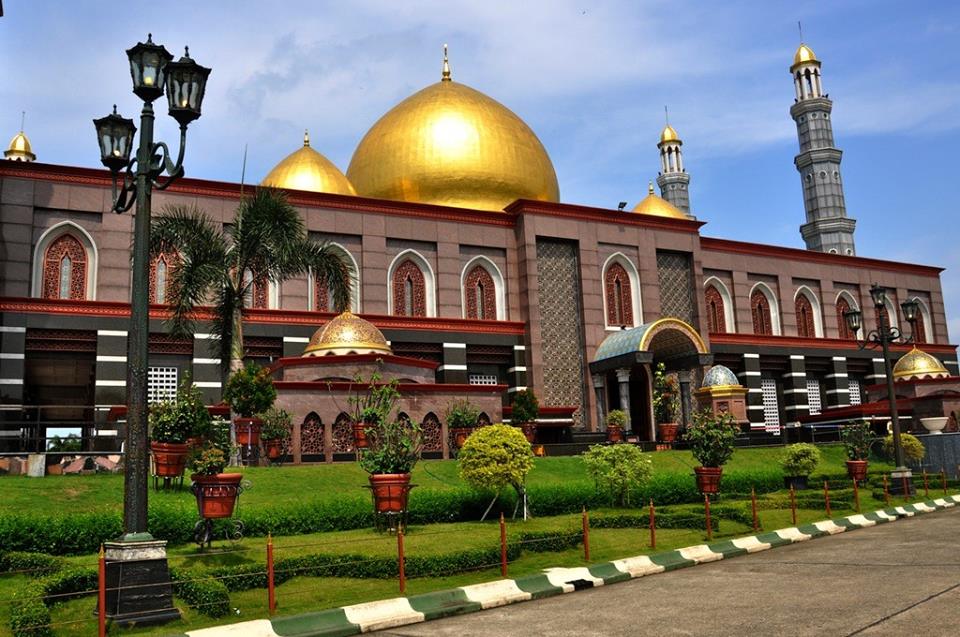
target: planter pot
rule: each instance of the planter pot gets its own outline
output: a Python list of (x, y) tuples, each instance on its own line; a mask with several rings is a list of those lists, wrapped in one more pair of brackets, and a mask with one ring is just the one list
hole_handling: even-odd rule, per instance
[(703, 494), (716, 494), (719, 490), (719, 486), (722, 475), (722, 467), (696, 467), (694, 468), (698, 490)]
[(280, 438), (263, 440), (266, 451), (267, 458), (270, 460), (278, 460), (283, 454), (284, 439)]
[(535, 442), (536, 437), (537, 425), (534, 423), (523, 423), (520, 427), (524, 435), (529, 443), (532, 444)]
[(784, 476), (784, 482), (785, 488), (789, 489), (792, 486), (794, 490), (804, 490), (808, 489), (808, 476)]
[(862, 481), (866, 479), (868, 466), (868, 461), (864, 460), (847, 460), (846, 463), (849, 478), (859, 481)]
[(373, 424), (363, 421), (365, 422), (357, 422), (353, 423), (352, 427), (354, 442), (354, 447), (357, 449), (364, 449), (368, 447), (369, 443), (366, 436), (366, 429), (374, 426)]
[(374, 501), (374, 505), (376, 513), (399, 513), (406, 510), (411, 478), (409, 473), (403, 474), (370, 474), (369, 479)]
[(658, 437), (661, 442), (668, 443), (676, 442), (679, 427), (678, 423), (662, 423), (657, 425)]
[(466, 440), (473, 432), (473, 428), (467, 427), (455, 427), (450, 430), (453, 437), (454, 446), (458, 449), (462, 448)]
[(239, 493), (242, 474), (234, 473), (221, 473), (213, 475), (203, 475), (193, 474), (191, 478), (200, 516), (209, 519), (228, 518), (232, 516)]
[(260, 442), (260, 433), (262, 425), (261, 419), (257, 418), (235, 418), (236, 439), (238, 446), (258, 446)]
[(166, 478), (176, 478), (183, 474), (190, 449), (187, 443), (171, 443), (151, 442), (151, 447), (154, 457), (154, 465), (155, 475)]
[(920, 421), (929, 434), (942, 434), (942, 431), (945, 427), (949, 419), (948, 417), (929, 417), (925, 418), (921, 418)]
[(196, 449), (202, 447), (205, 439), (201, 436), (187, 438), (186, 444), (190, 450)]
[(607, 441), (611, 443), (619, 443), (623, 442), (623, 427), (620, 425), (613, 425), (607, 424)]

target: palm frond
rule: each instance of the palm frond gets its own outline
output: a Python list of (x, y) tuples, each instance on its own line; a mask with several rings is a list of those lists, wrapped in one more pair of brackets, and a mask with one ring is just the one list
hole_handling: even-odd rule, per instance
[(341, 252), (328, 242), (309, 239), (302, 243), (300, 250), (305, 268), (312, 272), (316, 280), (326, 282), (328, 293), (333, 301), (334, 307), (337, 312), (341, 312), (350, 306), (352, 289), (356, 282), (356, 275), (351, 264), (342, 256)]

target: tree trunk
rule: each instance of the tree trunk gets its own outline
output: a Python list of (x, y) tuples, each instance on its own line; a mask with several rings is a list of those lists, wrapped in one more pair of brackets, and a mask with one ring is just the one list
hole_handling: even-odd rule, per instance
[[(243, 337), (242, 314), (241, 310), (235, 307), (232, 314), (229, 352), (230, 354), (229, 374), (235, 373), (243, 368), (243, 358), (244, 354)], [(230, 417), (230, 440), (231, 448), (235, 450), (230, 459), (230, 466), (240, 466), (240, 450), (236, 442), (236, 428), (234, 422), (234, 414), (231, 408)], [(227, 388), (224, 383), (223, 389)]]

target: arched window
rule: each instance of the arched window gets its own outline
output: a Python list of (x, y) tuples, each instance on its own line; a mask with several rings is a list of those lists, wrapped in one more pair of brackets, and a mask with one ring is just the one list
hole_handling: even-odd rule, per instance
[(914, 323), (913, 327), (914, 331), (913, 330), (914, 343), (921, 344), (927, 343), (927, 341), (924, 316), (921, 309), (918, 313), (917, 319)]
[(708, 285), (705, 292), (705, 299), (708, 327), (708, 331), (712, 333), (726, 333), (726, 321), (723, 297), (714, 285)]
[[(355, 313), (360, 312), (360, 281), (358, 264), (349, 251), (339, 244), (331, 243), (330, 247), (332, 252), (336, 253), (349, 268), (351, 283), (351, 291), (348, 309)], [(311, 271), (308, 277), (308, 281), (312, 287), (313, 293), (310, 305), (310, 310), (324, 312), (333, 312), (337, 310), (329, 293), (328, 282), (317, 276)]]
[(806, 338), (812, 338), (816, 336), (814, 313), (812, 305), (808, 297), (802, 293), (798, 293), (795, 299), (795, 309), (797, 324), (798, 336)]
[(768, 298), (761, 290), (757, 289), (751, 294), (751, 304), (753, 328), (754, 333), (760, 335), (773, 335), (770, 305)]
[(248, 286), (248, 294), (245, 300), (245, 306), (258, 309), (266, 309), (270, 307), (270, 300), (272, 289), (269, 281), (266, 276), (255, 276), (251, 270), (247, 269), (244, 273), (244, 283)]
[(152, 304), (165, 304), (169, 302), (169, 297), (171, 278), (173, 268), (176, 267), (176, 255), (168, 253), (162, 253), (152, 258), (150, 263), (149, 284), (149, 302)]
[(878, 330), (881, 325), (886, 325), (887, 328), (897, 326), (895, 315), (892, 316), (889, 310), (889, 304), (877, 307), (875, 305), (875, 319)]
[(847, 299), (843, 296), (840, 296), (837, 301), (836, 306), (837, 321), (839, 338), (847, 340), (852, 340), (855, 338), (855, 334), (851, 331), (848, 325), (844, 313), (851, 311), (851, 306)]
[(87, 298), (87, 255), (80, 241), (71, 234), (67, 233), (59, 236), (48, 246), (44, 255), (42, 278), (42, 298), (83, 300)]
[(608, 326), (634, 326), (633, 296), (630, 277), (625, 267), (620, 262), (612, 261), (607, 268), (604, 277), (605, 289), (607, 322)]
[(424, 274), (415, 262), (409, 258), (402, 261), (393, 271), (392, 284), (393, 314), (400, 316), (427, 317), (427, 304)]
[(464, 292), (466, 307), (466, 318), (491, 320), (497, 318), (497, 293), (495, 281), (488, 270), (483, 265), (477, 264), (468, 273), (464, 282)]

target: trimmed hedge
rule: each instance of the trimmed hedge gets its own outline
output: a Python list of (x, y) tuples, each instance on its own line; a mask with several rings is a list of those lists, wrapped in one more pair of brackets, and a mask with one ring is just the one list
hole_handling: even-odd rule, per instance
[(170, 574), (174, 595), (186, 602), (189, 606), (210, 617), (217, 618), (228, 615), (230, 611), (230, 601), (228, 589), (223, 582), (217, 580), (207, 575), (198, 575), (193, 572), (170, 568)]
[[(655, 516), (655, 525), (657, 529), (689, 529), (706, 530), (705, 517), (702, 512), (686, 511), (658, 511)], [(599, 514), (590, 518), (590, 526), (597, 529), (626, 528), (649, 528), (649, 519), (648, 514), (623, 513), (621, 514)], [(711, 519), (713, 530), (718, 531), (719, 517), (715, 515)]]
[(50, 605), (85, 595), (97, 588), (97, 573), (96, 569), (80, 568), (73, 568), (63, 570), (32, 583), (17, 592), (10, 605), (10, 627), (14, 637), (53, 637), (54, 633), (50, 627), (51, 622)]
[(30, 577), (39, 577), (53, 573), (65, 567), (65, 561), (61, 558), (38, 552), (6, 551), (0, 551), (0, 573), (21, 574)]

